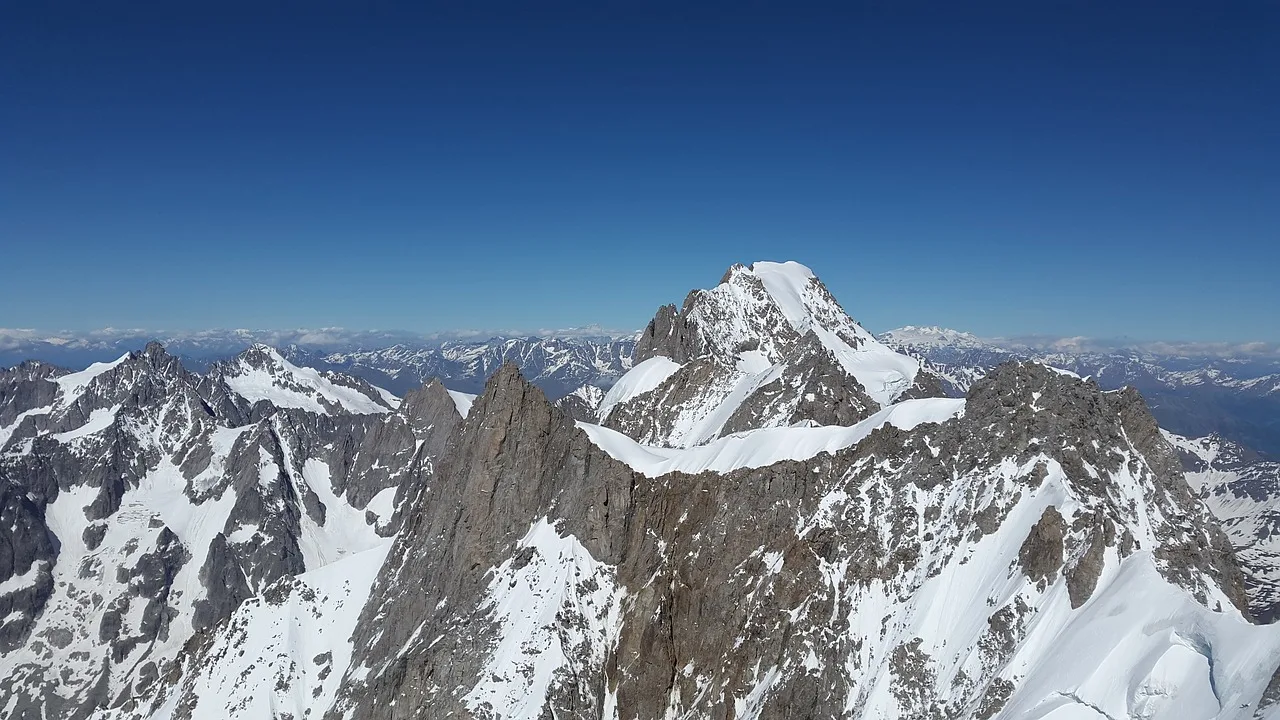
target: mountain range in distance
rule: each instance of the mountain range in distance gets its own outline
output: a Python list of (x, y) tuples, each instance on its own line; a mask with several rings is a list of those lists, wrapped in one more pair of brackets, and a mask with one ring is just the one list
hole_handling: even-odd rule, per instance
[[(45, 333), (28, 330), (0, 330), (0, 367), (35, 358), (69, 369), (82, 369), (92, 362), (110, 361), (155, 339), (195, 370), (232, 357), (255, 344), (268, 344), (297, 365), (352, 374), (396, 394), (406, 393), (435, 378), (459, 392), (478, 393), (489, 375), (505, 362), (514, 362), (530, 380), (555, 400), (587, 385), (607, 389), (631, 368), (639, 332), (608, 331), (598, 327), (585, 328), (494, 334), (482, 331), (461, 331), (428, 335), (403, 332), (330, 329), (281, 331), (217, 330), (184, 333), (108, 330), (85, 333)], [(878, 334), (886, 344), (926, 361), (942, 378), (950, 394), (958, 395), (999, 363), (1016, 359), (1040, 361), (1090, 377), (1109, 390), (1131, 385), (1142, 393), (1161, 425), (1188, 438), (1214, 434), (1271, 456), (1280, 457), (1280, 347), (1269, 343), (1126, 342), (1049, 336), (985, 339), (966, 332), (931, 326), (908, 326)]]

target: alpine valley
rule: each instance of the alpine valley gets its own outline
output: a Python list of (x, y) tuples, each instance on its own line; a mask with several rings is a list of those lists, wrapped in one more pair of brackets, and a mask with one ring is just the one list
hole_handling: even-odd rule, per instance
[[(233, 357), (187, 365), (160, 342), (80, 370), (30, 360), (0, 372), (0, 715), (21, 720), (116, 720), (481, 718), (486, 720), (884, 718), (1096, 720), (1280, 718), (1280, 557), (1280, 464), (1253, 450), (1269, 438), (1265, 420), (1194, 425), (1163, 396), (1153, 417), (1140, 386), (1040, 349), (993, 347), (957, 332), (912, 328), (876, 337), (852, 320), (809, 269), (792, 262), (732, 266), (716, 286), (661, 308), (640, 334), (367, 345), (320, 353), (292, 343), (252, 344)], [(1229, 372), (1178, 381), (1149, 356), (1130, 358), (1166, 385), (1233, 387)], [(1265, 379), (1241, 390), (1267, 396)]]

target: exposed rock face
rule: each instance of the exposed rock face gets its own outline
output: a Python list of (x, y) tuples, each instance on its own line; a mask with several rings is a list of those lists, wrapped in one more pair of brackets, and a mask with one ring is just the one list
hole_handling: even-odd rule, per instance
[(910, 326), (882, 333), (879, 338), (892, 348), (919, 358), (943, 380), (947, 393), (958, 397), (996, 365), (1013, 360), (1034, 360), (1096, 378), (1105, 389), (1136, 388), (1148, 400), (1160, 427), (1191, 439), (1215, 434), (1239, 445), (1263, 452), (1274, 458), (1280, 457), (1280, 426), (1274, 419), (1280, 416), (1280, 357), (1273, 354), (1246, 356), (1175, 347), (1165, 348), (1140, 345), (1133, 347), (1105, 347), (1105, 343), (1077, 342), (1019, 342), (1008, 339), (983, 339), (967, 333), (942, 328)]
[(697, 301), (697, 291), (693, 291), (686, 299), (682, 310), (671, 304), (660, 307), (654, 317), (642, 332), (635, 349), (635, 362), (640, 362), (658, 356), (667, 357), (680, 364), (684, 364), (702, 354), (698, 339), (696, 328), (692, 327), (688, 315), (690, 307)]
[(566, 415), (574, 420), (595, 423), (599, 422), (599, 411), (605, 395), (603, 390), (595, 386), (585, 385), (556, 401), (555, 405)]
[(1034, 581), (1048, 583), (1055, 579), (1062, 566), (1063, 560), (1063, 541), (1066, 531), (1066, 527), (1062, 517), (1053, 506), (1049, 506), (1031, 530), (1019, 551), (1019, 561), (1026, 575)]
[(38, 361), (27, 361), (13, 368), (0, 371), (0, 427), (9, 427), (17, 424), (20, 415), (35, 408), (41, 408), (51, 403), (57, 395), (58, 385), (54, 380), (59, 376), (67, 373), (64, 370)]
[(437, 379), (406, 395), (397, 413), (387, 416), (385, 422), (372, 426), (352, 459), (345, 484), (338, 487), (354, 507), (367, 507), (381, 494), (385, 497), (390, 492), (390, 502), (368, 510), (380, 534), (390, 536), (399, 526), (400, 518), (396, 513), (413, 489), (428, 482), (434, 470), (435, 459), (442, 456), (449, 440), (458, 429), (462, 420), (449, 393)]
[[(413, 520), (393, 546), (353, 639), (356, 653), (332, 717), (384, 718), (469, 716), (566, 717), (992, 717), (1040, 702), (1035, 689), (1055, 679), (1018, 670), (1013, 658), (1074, 634), (1066, 618), (1125, 600), (1128, 579), (1147, 567), (1201, 599), (1200, 613), (1227, 612), (1243, 598), (1230, 554), (1219, 555), (1202, 507), (1175, 491), (1179, 471), (1137, 453), (1149, 421), (1134, 396), (1102, 393), (1096, 386), (1037, 365), (1009, 365), (973, 389), (963, 418), (906, 432), (888, 427), (839, 454), (730, 472), (646, 478), (600, 452), (512, 369), (500, 372), (477, 403), (433, 490), (416, 501)], [(978, 627), (938, 627), (928, 620), (942, 611), (986, 617)], [(1280, 664), (1280, 637), (1268, 632), (1268, 659)], [(965, 574), (993, 579), (991, 586), (956, 584)], [(536, 619), (522, 623), (511, 592)], [(1160, 555), (1189, 548), (1176, 563)], [(959, 654), (939, 655), (942, 647), (964, 648)], [(540, 567), (536, 583), (521, 571)]]
[[(552, 503), (576, 508), (586, 549), (594, 557), (607, 558), (621, 549), (617, 536), (628, 515), (626, 499), (633, 473), (597, 451), (567, 417), (551, 406), (541, 391), (526, 382), (512, 365), (495, 374), (473, 407), (456, 446), (439, 467), (436, 482), (413, 500), (411, 517), (389, 554), (358, 627), (352, 668), (375, 667), (377, 680), (351, 690), (347, 703), (362, 717), (393, 717), (400, 711), (389, 702), (402, 696), (415, 707), (431, 707), (440, 717), (466, 710), (465, 699), (439, 689), (473, 684), (488, 660), (472, 650), (485, 636), (489, 608), (481, 606), (489, 571), (503, 562), (535, 520), (552, 512)], [(586, 698), (588, 704), (561, 708), (575, 717), (594, 707), (602, 669), (582, 667), (574, 686), (561, 689), (564, 698)]]
[(18, 648), (27, 640), (35, 618), (43, 609), (53, 590), (52, 568), (56, 562), (58, 553), (57, 539), (45, 524), (43, 508), (46, 502), (38, 493), (40, 488), (28, 488), (0, 476), (0, 525), (10, 530), (0, 535), (0, 581), (7, 583), (15, 578), (28, 578), (29, 582), (9, 588), (0, 596), (0, 617), (4, 618), (0, 628), (0, 651), (9, 652)]
[(857, 382), (850, 382), (845, 371), (811, 331), (800, 339), (801, 348), (792, 367), (782, 376), (763, 385), (735, 410), (720, 433), (725, 435), (775, 424), (775, 418), (786, 418), (779, 424), (792, 425), (808, 422), (819, 425), (851, 425), (871, 414), (879, 405), (866, 394)]

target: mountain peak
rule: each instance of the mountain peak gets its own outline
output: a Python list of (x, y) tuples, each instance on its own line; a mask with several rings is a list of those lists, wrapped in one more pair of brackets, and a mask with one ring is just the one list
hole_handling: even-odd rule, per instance
[(399, 400), (362, 380), (331, 373), (322, 373), (309, 367), (300, 367), (288, 361), (275, 348), (257, 342), (242, 353), (235, 360), (221, 365), (221, 374), (230, 389), (250, 403), (268, 401), (277, 407), (293, 407), (321, 414), (332, 414), (343, 411), (358, 414), (379, 414), (388, 412), (398, 405)]
[(599, 417), (641, 442), (677, 447), (696, 445), (741, 430), (810, 421), (841, 425), (855, 422), (902, 398), (941, 394), (916, 381), (921, 369), (920, 361), (886, 347), (853, 320), (811, 270), (798, 262), (758, 262), (730, 267), (719, 285), (709, 289), (691, 291), (680, 309), (671, 304), (660, 308), (637, 342), (633, 369), (616, 384), (601, 404)]
[(275, 348), (267, 344), (258, 342), (253, 344), (237, 356), (239, 360), (253, 367), (281, 367), (291, 365)]
[(692, 304), (686, 307), (687, 322), (696, 326), (701, 352), (735, 362), (742, 360), (744, 352), (757, 352), (770, 363), (778, 363), (802, 337), (811, 335), (845, 372), (859, 381), (869, 395), (882, 405), (890, 403), (913, 383), (919, 363), (884, 346), (849, 316), (817, 276), (805, 265), (792, 261), (783, 262), (757, 261), (748, 266), (734, 265), (726, 275), (727, 280), (711, 290), (697, 291)]

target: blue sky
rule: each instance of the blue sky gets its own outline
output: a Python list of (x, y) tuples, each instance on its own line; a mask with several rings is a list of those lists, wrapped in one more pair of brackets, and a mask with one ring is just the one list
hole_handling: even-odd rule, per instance
[(348, 327), (429, 330), (465, 327), (643, 326), (656, 306), (715, 283), (729, 263), (793, 258), (812, 266), (856, 319), (875, 331), (910, 323), (943, 324), (993, 336), (1038, 333), (1148, 339), (1280, 341), (1280, 6), (1272, 2), (1200, 3), (903, 3), (637, 3), (273, 4), (7, 3), (0, 20), (0, 326), (58, 328)]

